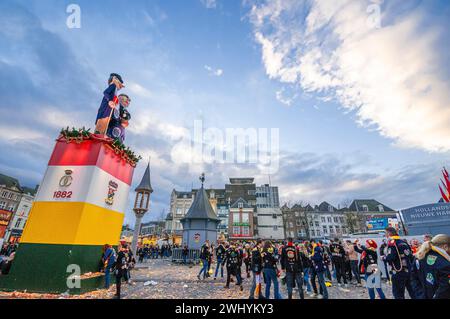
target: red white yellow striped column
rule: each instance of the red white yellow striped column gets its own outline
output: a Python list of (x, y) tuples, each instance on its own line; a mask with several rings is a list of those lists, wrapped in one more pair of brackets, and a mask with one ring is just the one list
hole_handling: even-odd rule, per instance
[[(103, 244), (117, 245), (119, 240), (133, 174), (134, 167), (114, 152), (107, 142), (96, 139), (89, 139), (80, 143), (60, 141), (57, 142), (49, 162), (48, 167), (29, 216), (11, 272), (19, 286), (30, 290), (51, 291), (45, 287), (55, 276), (61, 279), (53, 281), (54, 290), (58, 291), (63, 290), (67, 276), (66, 269), (68, 264), (79, 264), (82, 272), (97, 272)], [(30, 271), (38, 275), (44, 278), (40, 280), (28, 276)], [(30, 269), (30, 262), (34, 266)]]

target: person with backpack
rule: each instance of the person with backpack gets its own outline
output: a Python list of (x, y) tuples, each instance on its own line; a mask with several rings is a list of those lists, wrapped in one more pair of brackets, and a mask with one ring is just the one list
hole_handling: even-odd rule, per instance
[(304, 299), (303, 284), (303, 276), (302, 276), (304, 269), (303, 262), (306, 257), (300, 251), (294, 244), (292, 238), (289, 238), (287, 244), (282, 248), (280, 264), (282, 269), (285, 273), (286, 282), (288, 294), (288, 299), (292, 299), (292, 294), (293, 288), (296, 284), (299, 293), (300, 299)]

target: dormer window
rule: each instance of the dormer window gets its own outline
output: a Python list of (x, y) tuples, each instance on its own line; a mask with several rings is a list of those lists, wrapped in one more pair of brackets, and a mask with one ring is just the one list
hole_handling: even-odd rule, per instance
[(331, 212), (333, 212), (334, 211), (332, 206), (330, 204), (328, 207), (328, 211)]
[(364, 212), (369, 212), (369, 209), (367, 205), (362, 205), (362, 208)]
[(379, 212), (384, 212), (384, 206), (380, 204), (379, 206), (378, 204), (378, 208)]
[(243, 208), (243, 203), (241, 202), (238, 203), (238, 208)]

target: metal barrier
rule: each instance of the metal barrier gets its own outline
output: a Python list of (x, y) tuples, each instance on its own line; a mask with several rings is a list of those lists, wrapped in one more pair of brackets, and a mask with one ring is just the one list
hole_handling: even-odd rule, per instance
[[(188, 249), (188, 254), (186, 257), (186, 262), (188, 263), (192, 263), (196, 264), (200, 262), (199, 258), (200, 254), (200, 250), (198, 249)], [(182, 263), (184, 262), (183, 255), (183, 249), (181, 248), (176, 248), (172, 250), (172, 262), (178, 263)]]

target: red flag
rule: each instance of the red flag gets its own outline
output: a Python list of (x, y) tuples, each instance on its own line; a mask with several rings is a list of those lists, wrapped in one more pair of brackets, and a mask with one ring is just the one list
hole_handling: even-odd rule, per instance
[(445, 187), (448, 193), (450, 193), (450, 178), (444, 174), (445, 185), (443, 182), (444, 187)]
[(443, 173), (444, 177), (448, 178), (449, 176), (449, 174), (445, 167), (443, 169)]
[(450, 203), (450, 200), (448, 196), (444, 193), (440, 185), (439, 184), (439, 189), (441, 193), (441, 195), (444, 201), (448, 203), (449, 201)]

